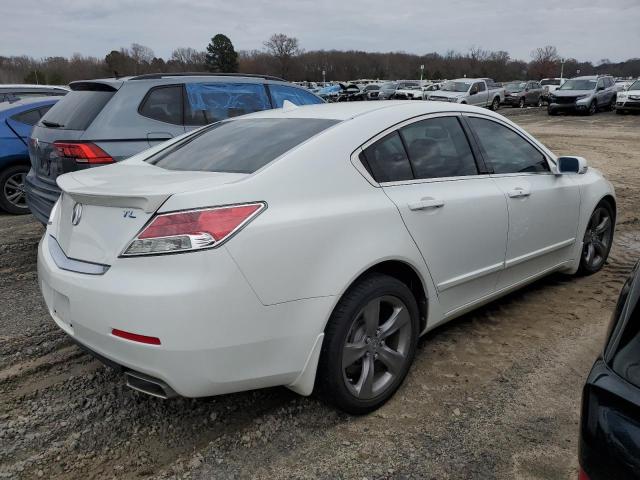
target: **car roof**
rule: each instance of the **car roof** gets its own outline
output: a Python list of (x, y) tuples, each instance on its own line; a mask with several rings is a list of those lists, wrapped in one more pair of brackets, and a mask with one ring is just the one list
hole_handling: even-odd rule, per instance
[(267, 110), (243, 116), (242, 118), (296, 118), (325, 119), (342, 121), (375, 113), (391, 112), (400, 114), (403, 110), (412, 114), (418, 110), (417, 115), (444, 112), (480, 112), (489, 114), (493, 113), (483, 108), (460, 104), (453, 105), (447, 102), (420, 102), (397, 100), (391, 100), (382, 102), (341, 102), (299, 106), (292, 106), (279, 109)]
[(0, 90), (13, 89), (21, 89), (44, 90), (48, 90), (52, 89), (59, 90), (69, 91), (69, 88), (65, 86), (52, 85), (32, 84), (0, 84)]
[(27, 98), (22, 99), (11, 102), (11, 101), (0, 102), (0, 112), (5, 112), (9, 110), (20, 110), (20, 107), (37, 107), (51, 105), (57, 102), (64, 97), (56, 96), (47, 97)]

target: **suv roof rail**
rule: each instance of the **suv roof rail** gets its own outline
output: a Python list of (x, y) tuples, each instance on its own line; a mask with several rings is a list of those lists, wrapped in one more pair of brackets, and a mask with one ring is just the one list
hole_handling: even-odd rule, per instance
[(240, 77), (259, 78), (268, 80), (281, 81), (285, 82), (286, 80), (278, 77), (266, 75), (258, 74), (234, 73), (225, 73), (203, 72), (179, 72), (175, 73), (161, 73), (145, 74), (139, 75), (129, 78), (129, 80), (134, 80), (157, 79), (168, 77), (204, 76)]

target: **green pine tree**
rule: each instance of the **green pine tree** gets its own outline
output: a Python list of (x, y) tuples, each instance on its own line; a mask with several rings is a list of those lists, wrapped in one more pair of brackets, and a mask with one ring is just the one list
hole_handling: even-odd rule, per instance
[(230, 39), (226, 36), (222, 34), (216, 34), (207, 47), (206, 62), (207, 68), (212, 72), (230, 73), (238, 71), (238, 55), (234, 48)]

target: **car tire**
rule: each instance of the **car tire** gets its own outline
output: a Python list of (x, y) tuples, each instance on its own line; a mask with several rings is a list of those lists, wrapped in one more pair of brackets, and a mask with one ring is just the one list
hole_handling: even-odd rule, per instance
[(14, 165), (0, 171), (0, 209), (12, 214), (25, 214), (29, 213), (29, 209), (26, 203), (26, 198), (24, 190), (24, 183), (29, 169), (29, 165)]
[(543, 106), (543, 101), (542, 97), (539, 97), (538, 101), (537, 102), (537, 107), (540, 108)]
[(499, 97), (495, 97), (492, 102), (491, 106), (491, 110), (494, 111), (495, 111), (499, 110), (500, 104), (500, 99)]
[(609, 111), (613, 111), (615, 110), (616, 102), (616, 97), (613, 97), (610, 102), (608, 108)]
[(615, 213), (613, 208), (609, 202), (605, 201), (601, 201), (596, 207), (591, 215), (584, 234), (579, 268), (577, 274), (583, 276), (594, 274), (600, 270), (605, 264), (609, 254), (612, 245), (615, 219)]
[(378, 408), (391, 398), (402, 383), (409, 370), (415, 354), (419, 332), (419, 311), (415, 297), (406, 285), (394, 277), (376, 273), (365, 276), (350, 288), (339, 301), (327, 324), (316, 377), (316, 390), (321, 398), (348, 413), (356, 415), (366, 414)]
[(587, 115), (590, 116), (596, 114), (598, 110), (596, 101), (595, 100), (591, 102), (586, 112)]
[(526, 100), (523, 96), (519, 101), (518, 104), (519, 108), (521, 108), (522, 109), (526, 107)]

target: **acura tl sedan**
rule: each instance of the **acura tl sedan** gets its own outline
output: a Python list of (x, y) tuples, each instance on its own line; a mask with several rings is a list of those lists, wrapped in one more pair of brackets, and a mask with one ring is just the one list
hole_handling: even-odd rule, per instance
[(199, 397), (265, 387), (283, 385), (305, 396), (314, 391), (341, 409), (354, 414), (368, 413), (388, 400), (403, 382), (415, 355), (418, 337), (436, 326), (554, 271), (589, 275), (603, 267), (612, 244), (617, 204), (611, 184), (581, 157), (557, 157), (542, 144), (504, 117), (480, 108), (450, 103), (392, 101), (340, 103), (298, 107), (286, 102), (283, 108), (225, 120), (202, 128), (113, 165), (70, 173), (57, 177), (62, 193), (52, 212), (38, 254), (39, 281), (50, 314), (61, 329), (96, 356), (122, 370), (130, 387), (160, 397)]

